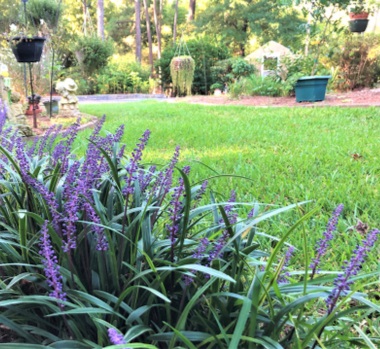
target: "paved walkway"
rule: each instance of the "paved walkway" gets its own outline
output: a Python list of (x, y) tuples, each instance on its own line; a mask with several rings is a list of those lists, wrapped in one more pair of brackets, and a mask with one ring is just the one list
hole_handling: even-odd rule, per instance
[(163, 94), (112, 94), (102, 95), (98, 94), (96, 95), (81, 95), (77, 96), (81, 104), (90, 103), (94, 103), (98, 102), (105, 103), (131, 102), (133, 102), (150, 99), (153, 100), (166, 100), (166, 96)]

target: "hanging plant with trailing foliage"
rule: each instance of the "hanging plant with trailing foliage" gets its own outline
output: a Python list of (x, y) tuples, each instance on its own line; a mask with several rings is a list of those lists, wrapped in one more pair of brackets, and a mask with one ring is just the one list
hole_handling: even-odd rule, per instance
[(178, 95), (191, 95), (191, 89), (194, 77), (195, 63), (192, 57), (188, 55), (183, 55), (175, 57), (171, 60), (170, 67), (170, 72), (172, 80), (174, 92)]

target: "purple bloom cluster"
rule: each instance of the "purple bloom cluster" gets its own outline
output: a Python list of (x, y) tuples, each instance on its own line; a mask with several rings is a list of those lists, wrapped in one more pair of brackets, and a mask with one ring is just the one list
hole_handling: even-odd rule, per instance
[(331, 314), (335, 307), (338, 299), (341, 295), (345, 296), (350, 289), (350, 285), (354, 282), (349, 280), (351, 277), (355, 276), (359, 272), (362, 265), (371, 249), (375, 243), (380, 233), (379, 229), (373, 229), (368, 233), (367, 238), (363, 240), (361, 245), (358, 245), (354, 251), (352, 256), (349, 262), (345, 262), (342, 268), (345, 271), (339, 275), (334, 281), (334, 288), (326, 300), (327, 310), (328, 308), (328, 314)]
[(286, 268), (289, 264), (291, 258), (292, 258), (295, 248), (292, 246), (290, 246), (287, 251), (286, 251), (283, 265), (278, 279), (278, 283), (286, 283), (288, 282), (287, 278), (289, 275), (288, 271), (284, 273), (284, 272)]
[(254, 217), (256, 213), (255, 211), (255, 207), (253, 207), (249, 212), (247, 216), (247, 219), (250, 219)]
[[(54, 290), (48, 295), (60, 301), (66, 301), (66, 295), (63, 291), (62, 276), (59, 272), (60, 268), (58, 264), (58, 260), (54, 250), (51, 244), (50, 238), (48, 232), (48, 221), (45, 221), (41, 229), (40, 246), (40, 255), (43, 257), (42, 262), (44, 266), (44, 270), (47, 280), (48, 285)], [(59, 307), (63, 308), (62, 302)]]
[(312, 261), (309, 267), (312, 270), (311, 277), (312, 280), (316, 272), (322, 256), (326, 253), (329, 243), (333, 238), (333, 233), (336, 229), (338, 220), (344, 208), (343, 204), (339, 204), (333, 213), (332, 216), (328, 222), (327, 226), (322, 239), (318, 240), (317, 245), (317, 252), (315, 257)]
[(143, 169), (140, 169), (139, 171), (138, 180), (141, 192), (144, 192), (152, 181), (154, 173), (156, 172), (156, 166), (152, 165), (147, 171)]
[(178, 145), (175, 149), (175, 150), (174, 154), (167, 168), (164, 173), (160, 172), (156, 181), (155, 184), (152, 189), (152, 193), (163, 199), (169, 191), (172, 185), (174, 169), (178, 161), (180, 152), (180, 148)]
[(5, 124), (6, 118), (6, 114), (5, 105), (0, 97), (0, 132), (1, 132)]
[[(217, 241), (212, 251), (210, 251), (208, 259), (208, 265), (211, 265), (212, 261), (217, 258), (218, 258), (220, 254), (227, 242), (229, 237), (229, 233), (227, 229), (225, 229), (222, 233), (222, 234)], [(230, 225), (236, 224), (237, 220), (237, 214), (234, 210), (234, 206), (233, 203), (236, 202), (236, 191), (232, 190), (228, 201), (229, 203), (224, 208), (226, 214), (228, 218)], [(220, 224), (224, 223), (223, 219), (221, 219)]]
[(61, 218), (59, 213), (58, 206), (54, 193), (49, 191), (45, 186), (36, 179), (23, 171), (23, 168), (21, 176), (24, 182), (31, 187), (40, 193), (49, 208), (50, 212), (52, 216), (53, 220), (52, 219), (53, 227), (59, 235), (61, 230), (59, 225)]
[(108, 250), (108, 243), (106, 238), (104, 234), (104, 229), (100, 226), (101, 222), (95, 211), (91, 205), (87, 202), (85, 202), (83, 206), (84, 209), (87, 214), (87, 220), (93, 223), (95, 223), (91, 225), (91, 229), (96, 233), (97, 238), (97, 242), (96, 249), (99, 251), (104, 251)]
[[(200, 239), (200, 242), (197, 248), (193, 254), (192, 257), (200, 260), (205, 257), (205, 253), (210, 243), (208, 238), (206, 237), (202, 237), (204, 238)], [(193, 282), (193, 278), (187, 275), (185, 275), (184, 279), (185, 283), (187, 286), (191, 284)], [(194, 270), (191, 272), (195, 274), (197, 272)]]
[(142, 158), (142, 154), (149, 139), (151, 132), (150, 130), (146, 130), (141, 138), (139, 139), (140, 141), (132, 153), (132, 156), (129, 163), (126, 167), (127, 176), (125, 178), (126, 185), (123, 189), (123, 194), (128, 195), (133, 194), (134, 190), (134, 182), (137, 178), (137, 174), (139, 167), (139, 163)]
[[(171, 243), (172, 255), (172, 261), (174, 258), (173, 251), (179, 229), (179, 226), (182, 215), (182, 211), (183, 205), (181, 200), (185, 189), (183, 178), (181, 177), (179, 180), (179, 185), (174, 188), (171, 201), (170, 202), (170, 206), (168, 210), (170, 214), (170, 223), (166, 226), (168, 230)], [(183, 171), (185, 174), (189, 174), (190, 170), (189, 166), (183, 167)]]
[[(127, 344), (124, 339), (122, 334), (119, 333), (116, 329), (110, 328), (108, 330), (108, 334), (110, 341), (113, 345)], [(130, 349), (126, 347), (125, 347), (124, 349)]]
[(76, 222), (78, 221), (78, 217), (77, 213), (79, 210), (79, 206), (80, 202), (76, 184), (76, 179), (77, 175), (80, 165), (80, 161), (75, 161), (69, 168), (65, 182), (63, 186), (63, 198), (65, 199), (64, 208), (65, 215), (62, 219), (62, 229), (63, 235), (66, 239), (63, 245), (63, 249), (66, 253), (71, 249), (76, 249)]
[[(13, 128), (9, 127), (5, 129), (0, 129), (0, 135), (1, 133), (0, 142), (1, 146), (11, 152), (13, 150), (8, 148), (13, 147), (13, 142), (8, 141), (8, 138), (10, 138), (10, 136), (12, 129)], [(9, 161), (7, 157), (2, 153), (0, 153), (0, 160), (7, 164)], [(0, 178), (3, 178), (4, 174), (3, 168), (4, 169), (3, 165), (0, 162)]]

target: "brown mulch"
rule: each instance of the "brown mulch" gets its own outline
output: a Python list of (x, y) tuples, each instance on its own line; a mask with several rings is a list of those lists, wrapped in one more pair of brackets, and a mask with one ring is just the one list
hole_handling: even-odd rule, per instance
[[(37, 114), (37, 128), (33, 128), (33, 115), (26, 115), (26, 119), (27, 125), (31, 127), (35, 136), (42, 136), (49, 127), (56, 124), (57, 125), (62, 124), (64, 130), (65, 129), (77, 121), (77, 116), (71, 117), (63, 117), (53, 116), (51, 119), (48, 115), (42, 114)], [(81, 114), (81, 119), (82, 117), (81, 124), (79, 129), (83, 129), (89, 127), (93, 127), (98, 118), (94, 116), (82, 113)]]
[(232, 99), (225, 95), (217, 96), (191, 96), (179, 98), (171, 98), (170, 102), (181, 102), (211, 105), (235, 105), (267, 107), (309, 107), (332, 106), (361, 107), (380, 106), (380, 88), (375, 89), (367, 89), (338, 93), (328, 93), (324, 101), (311, 103), (311, 102), (296, 103), (295, 97), (269, 97), (265, 96), (243, 97), (239, 99)]

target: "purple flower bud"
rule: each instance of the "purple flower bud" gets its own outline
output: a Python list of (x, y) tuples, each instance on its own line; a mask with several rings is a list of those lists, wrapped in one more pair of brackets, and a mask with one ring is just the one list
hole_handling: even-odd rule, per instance
[(1, 98), (0, 99), (0, 133), (1, 133), (6, 121), (6, 115), (5, 102), (4, 104)]
[(350, 289), (350, 285), (354, 282), (349, 279), (358, 274), (368, 254), (375, 243), (377, 239), (380, 232), (378, 229), (374, 229), (369, 232), (365, 240), (362, 241), (361, 245), (358, 245), (354, 251), (352, 256), (349, 262), (345, 262), (342, 268), (344, 272), (337, 276), (333, 283), (334, 287), (330, 294), (326, 300), (327, 309), (329, 314), (331, 314), (335, 307), (339, 297), (347, 294)]
[(249, 212), (247, 216), (247, 219), (250, 219), (254, 217), (256, 213), (255, 211), (255, 207), (253, 207)]
[(120, 142), (121, 139), (124, 133), (125, 127), (125, 125), (123, 124), (121, 125), (120, 125), (118, 129), (117, 129), (113, 138), (113, 141), (116, 142)]
[(61, 217), (59, 213), (58, 206), (54, 193), (49, 191), (42, 183), (22, 170), (21, 172), (21, 176), (25, 184), (31, 187), (38, 192), (45, 201), (48, 207), (53, 219), (52, 220), (53, 226), (59, 235), (61, 235), (61, 231), (59, 223), (60, 223)]
[[(57, 257), (53, 248), (51, 244), (50, 237), (48, 233), (48, 221), (45, 221), (41, 229), (40, 246), (40, 255), (43, 257), (42, 262), (44, 266), (44, 272), (47, 279), (47, 284), (51, 287), (53, 291), (48, 295), (60, 301), (66, 301), (66, 295), (63, 291), (62, 276), (59, 271), (60, 267), (59, 268)], [(61, 302), (59, 307), (63, 308), (63, 304)]]
[(208, 185), (208, 181), (206, 179), (202, 184), (196, 195), (194, 199), (196, 201), (201, 199), (206, 191)]
[(161, 172), (158, 176), (157, 180), (152, 190), (152, 194), (158, 194), (156, 195), (161, 197), (162, 201), (166, 195), (169, 191), (172, 185), (172, 184), (174, 169), (178, 161), (179, 156), (180, 152), (180, 148), (178, 145), (175, 150), (174, 154), (169, 164), (164, 173)]
[(141, 192), (144, 192), (149, 185), (151, 184), (153, 177), (154, 174), (156, 170), (156, 166), (151, 166), (147, 172), (143, 169), (140, 169), (139, 172), (138, 179)]
[(99, 225), (101, 222), (95, 211), (91, 205), (87, 202), (85, 202), (83, 206), (83, 207), (87, 214), (87, 220), (91, 222), (96, 224), (90, 224), (90, 229), (96, 233), (97, 241), (96, 249), (99, 251), (104, 251), (108, 250), (108, 243), (106, 237), (105, 237), (103, 228)]
[[(124, 339), (123, 335), (119, 333), (116, 329), (110, 328), (108, 330), (108, 334), (110, 341), (113, 345), (127, 344), (125, 340)], [(131, 349), (129, 348), (125, 347), (124, 349)]]
[(145, 148), (151, 134), (150, 130), (146, 130), (143, 135), (140, 139), (140, 143), (138, 143), (136, 147), (132, 153), (132, 156), (127, 166), (126, 167), (127, 175), (125, 178), (126, 185), (123, 189), (123, 194), (127, 196), (128, 195), (133, 194), (134, 190), (134, 182), (137, 178), (137, 172), (139, 168), (139, 163), (142, 158), (142, 153)]
[(295, 248), (292, 246), (290, 246), (286, 252), (283, 265), (278, 279), (278, 283), (286, 283), (288, 282), (287, 278), (289, 275), (288, 271), (284, 273), (284, 272), (286, 268), (289, 264), (291, 258), (292, 258)]
[(316, 257), (313, 259), (309, 267), (312, 271), (311, 276), (312, 280), (316, 272), (322, 256), (326, 253), (329, 243), (333, 238), (333, 233), (336, 229), (338, 220), (343, 210), (343, 204), (338, 205), (328, 223), (322, 239), (318, 240), (316, 247), (317, 247)]
[[(225, 229), (222, 233), (221, 237), (217, 240), (213, 250), (209, 253), (208, 261), (208, 265), (211, 265), (212, 261), (217, 258), (218, 258), (220, 254), (227, 242), (229, 237), (229, 233), (227, 229)], [(233, 211), (234, 207), (233, 203), (236, 202), (236, 192), (232, 189), (228, 203), (224, 208), (226, 214), (231, 225), (236, 224), (237, 220), (237, 213)], [(219, 222), (223, 225), (224, 221), (222, 218)]]

